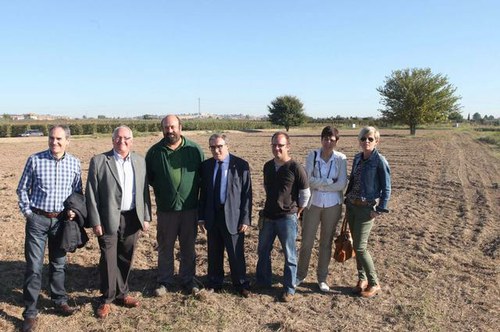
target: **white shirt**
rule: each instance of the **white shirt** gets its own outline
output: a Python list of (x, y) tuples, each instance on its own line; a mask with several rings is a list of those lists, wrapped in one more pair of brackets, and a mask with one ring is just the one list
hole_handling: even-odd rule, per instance
[(120, 184), (122, 190), (121, 211), (127, 211), (132, 210), (135, 206), (135, 197), (134, 176), (134, 172), (132, 164), (130, 157), (130, 153), (127, 157), (123, 158), (115, 151), (113, 149), (114, 157), (119, 176)]
[(314, 158), (314, 151), (311, 151), (306, 162), (306, 170), (309, 177), (312, 193), (310, 204), (322, 208), (326, 208), (341, 204), (343, 200), (343, 191), (347, 183), (347, 164), (345, 155), (337, 151), (333, 151), (332, 155), (328, 161), (324, 161), (321, 157), (321, 148), (316, 150), (316, 158)]

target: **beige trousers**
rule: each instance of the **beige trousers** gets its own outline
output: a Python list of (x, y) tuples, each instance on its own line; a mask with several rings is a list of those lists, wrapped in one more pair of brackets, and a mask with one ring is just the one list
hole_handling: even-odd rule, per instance
[(302, 240), (299, 253), (299, 257), (297, 273), (297, 279), (302, 280), (306, 278), (308, 271), (312, 250), (316, 237), (319, 225), (321, 224), (319, 246), (319, 254), (317, 270), (317, 282), (326, 282), (328, 274), (328, 269), (332, 254), (332, 249), (333, 241), (342, 212), (342, 205), (337, 205), (327, 208), (322, 208), (312, 205), (310, 208), (304, 210), (304, 214), (302, 224)]

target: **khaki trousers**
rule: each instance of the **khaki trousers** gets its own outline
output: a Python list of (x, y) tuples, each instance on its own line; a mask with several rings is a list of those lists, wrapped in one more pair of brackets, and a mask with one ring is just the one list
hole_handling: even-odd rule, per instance
[(319, 254), (317, 272), (317, 282), (326, 282), (328, 274), (328, 269), (332, 254), (332, 249), (333, 241), (342, 212), (342, 205), (337, 205), (327, 208), (322, 208), (313, 205), (304, 211), (302, 226), (302, 241), (299, 253), (299, 258), (297, 274), (298, 281), (306, 278), (308, 270), (312, 249), (316, 238), (318, 228), (321, 223), (319, 246)]

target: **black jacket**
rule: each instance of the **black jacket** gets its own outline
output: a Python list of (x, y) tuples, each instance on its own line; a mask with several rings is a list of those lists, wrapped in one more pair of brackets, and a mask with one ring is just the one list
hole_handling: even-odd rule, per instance
[[(61, 248), (68, 252), (74, 252), (77, 248), (81, 248), (87, 243), (89, 239), (83, 227), (86, 223), (87, 213), (85, 198), (83, 194), (74, 192), (68, 197), (64, 203), (65, 209), (62, 214), (63, 218), (63, 229), (62, 231), (60, 248)], [(66, 210), (73, 210), (77, 215), (74, 220), (66, 220)]]

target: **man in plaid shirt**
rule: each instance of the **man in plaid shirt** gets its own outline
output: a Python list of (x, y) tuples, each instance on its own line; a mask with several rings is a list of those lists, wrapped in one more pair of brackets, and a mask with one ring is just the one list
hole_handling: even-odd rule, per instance
[(74, 192), (82, 192), (81, 165), (78, 159), (66, 152), (70, 136), (70, 130), (67, 126), (56, 125), (50, 129), (48, 145), (49, 149), (30, 156), (27, 161), (17, 189), (20, 209), (26, 219), (25, 251), (26, 267), (23, 288), (23, 297), (25, 305), (23, 331), (31, 331), (36, 324), (38, 312), (36, 308), (37, 301), (41, 288), (43, 260), (46, 242), (48, 242), (49, 252), (49, 273), (51, 297), (55, 304), (58, 312), (66, 316), (74, 313), (76, 308), (68, 305), (68, 299), (64, 285), (65, 275), (66, 252), (59, 247), (59, 237), (64, 220), (75, 218), (75, 213), (71, 210), (67, 212), (67, 216), (62, 214), (64, 208), (63, 204), (67, 197)]

